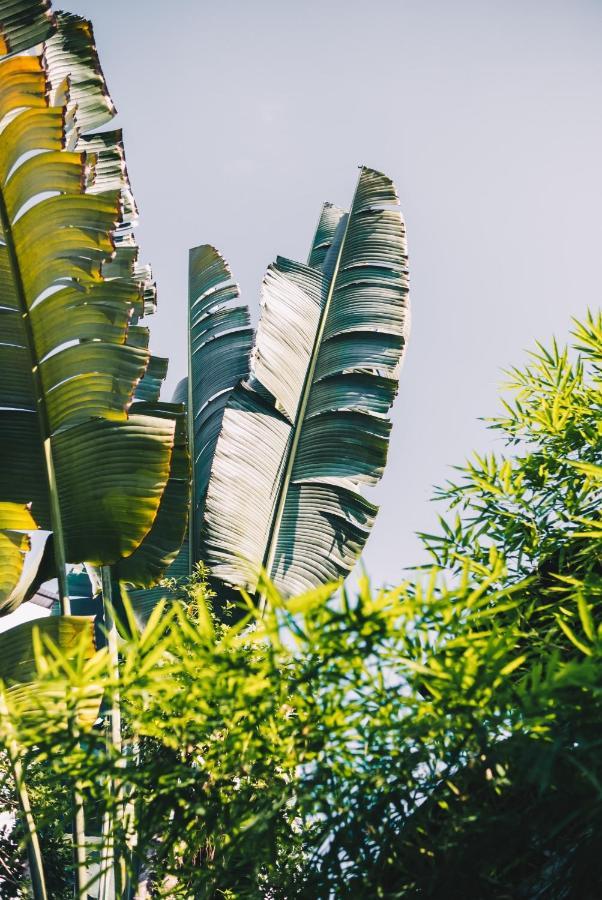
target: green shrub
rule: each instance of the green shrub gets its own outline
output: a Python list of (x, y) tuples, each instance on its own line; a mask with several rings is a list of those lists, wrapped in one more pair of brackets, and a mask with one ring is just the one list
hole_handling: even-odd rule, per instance
[[(123, 640), (119, 684), (103, 650), (91, 660), (68, 661), (47, 646), (41, 689), (35, 703), (12, 709), (27, 768), (48, 787), (83, 788), (88, 809), (112, 814), (116, 834), (135, 875), (156, 897), (356, 897), (595, 898), (602, 893), (599, 857), (602, 840), (602, 525), (599, 506), (602, 481), (602, 317), (589, 316), (576, 330), (573, 351), (539, 350), (524, 369), (512, 373), (512, 398), (492, 425), (506, 441), (508, 453), (474, 457), (438, 495), (450, 507), (439, 534), (423, 536), (435, 562), (395, 588), (374, 591), (364, 578), (355, 597), (326, 587), (284, 604), (271, 586), (263, 619), (249, 607), (247, 618), (229, 627), (213, 623), (204, 569), (190, 581), (184, 600), (153, 614), (145, 631)], [(100, 683), (109, 709), (112, 694), (119, 692), (126, 736), (123, 753), (107, 744), (102, 726), (81, 731), (81, 695)], [(47, 801), (37, 805), (39, 829), (56, 829), (57, 813)]]

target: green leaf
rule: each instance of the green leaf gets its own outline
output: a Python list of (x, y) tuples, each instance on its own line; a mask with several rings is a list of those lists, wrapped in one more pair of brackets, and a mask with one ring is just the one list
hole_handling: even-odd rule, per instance
[(0, 634), (0, 680), (7, 686), (32, 683), (38, 677), (38, 668), (36, 659), (34, 633), (37, 633), (37, 643), (49, 640), (64, 653), (72, 656), (84, 646), (84, 657), (91, 657), (95, 651), (93, 621), (92, 617), (76, 616), (66, 616), (52, 617), (26, 622)]
[(169, 477), (175, 434), (175, 421), (171, 418), (133, 414), (124, 421), (93, 419), (59, 433), (55, 440), (56, 475), (66, 541), (67, 559), (71, 562), (85, 561), (97, 565), (111, 564), (134, 552), (153, 525)]
[(50, 36), (55, 27), (54, 16), (50, 13), (50, 0), (1, 0), (0, 5), (0, 55), (24, 51), (45, 40)]
[(135, 395), (135, 399), (149, 403), (157, 403), (159, 399), (161, 388), (167, 374), (168, 364), (168, 359), (161, 357), (151, 355), (147, 366), (143, 376), (136, 389)]
[(586, 656), (591, 656), (592, 652), (591, 648), (578, 638), (570, 627), (562, 618), (558, 616), (557, 621), (559, 626), (571, 643)]
[(31, 548), (30, 536), (27, 532), (38, 528), (27, 505), (0, 502), (0, 610), (9, 604), (11, 595), (20, 580), (26, 555)]
[(593, 641), (595, 637), (595, 626), (590, 607), (587, 602), (581, 591), (578, 591), (577, 596), (577, 600), (579, 616), (583, 630), (589, 640)]
[(528, 657), (524, 654), (508, 662), (500, 671), (501, 676), (506, 676), (510, 674), (522, 665), (524, 664)]
[(57, 94), (61, 98), (68, 80), (68, 111), (73, 110), (75, 123), (80, 131), (85, 132), (107, 124), (117, 113), (107, 88), (97, 55), (91, 23), (85, 19), (69, 13), (57, 12), (56, 17), (58, 28), (46, 41), (44, 49), (45, 62), (53, 102), (57, 101)]
[(376, 507), (360, 496), (360, 485), (378, 482), (386, 461), (390, 424), (387, 414), (396, 391), (400, 362), (407, 336), (408, 318), (407, 256), (404, 229), (395, 188), (386, 176), (363, 167), (349, 216), (342, 216), (333, 207), (325, 207), (309, 259), (321, 269), (279, 258), (264, 278), (260, 319), (249, 377), (229, 398), (215, 451), (204, 516), (201, 554), (218, 580), (255, 592), (262, 567), (284, 595), (303, 592), (324, 582), (333, 582), (349, 571), (362, 550), (376, 515)]
[[(0, 685), (6, 687), (6, 697), (16, 718), (48, 701), (53, 705), (66, 701), (62, 691), (57, 695), (56, 686), (50, 682), (46, 685), (41, 677), (52, 666), (55, 672), (69, 670), (75, 661), (91, 661), (96, 653), (93, 616), (52, 616), (23, 623), (0, 634)], [(82, 689), (75, 689), (76, 702), (75, 707), (77, 726), (86, 729), (91, 727), (98, 717), (104, 689), (97, 678), (84, 677)]]
[[(81, 136), (81, 131), (105, 124), (115, 113), (98, 62), (90, 24), (81, 18), (59, 13), (58, 29), (45, 45), (43, 57), (18, 56), (0, 61), (0, 110), (7, 120), (0, 144), (0, 426), (3, 436), (3, 463), (0, 473), (0, 498), (15, 503), (32, 502), (32, 514), (41, 528), (53, 531), (60, 590), (65, 595), (65, 561), (108, 564), (133, 553), (153, 525), (172, 466), (175, 424), (146, 414), (128, 417), (128, 410), (149, 366), (148, 347), (127, 339), (137, 317), (154, 307), (154, 288), (148, 268), (138, 264), (138, 249), (131, 233), (136, 212), (127, 175), (119, 131)], [(145, 385), (146, 396), (157, 394), (163, 365), (154, 362)], [(0, 4), (0, 28), (7, 7)]]
[(200, 525), (215, 447), (221, 427), (224, 410), (233, 388), (248, 374), (253, 332), (247, 307), (239, 303), (239, 288), (232, 280), (228, 264), (213, 246), (204, 245), (191, 249), (189, 259), (189, 380), (179, 386), (179, 392), (187, 391), (186, 401), (191, 412), (189, 423), (189, 440), (193, 462), (192, 499), (190, 522), (192, 551), (190, 564), (199, 559)]
[(325, 203), (323, 206), (308, 260), (308, 263), (311, 267), (321, 269), (331, 248), (340, 223), (345, 214), (344, 210), (330, 203)]
[(187, 441), (187, 423), (183, 405), (135, 403), (131, 413), (138, 415), (145, 412), (155, 417), (175, 422), (175, 437), (168, 481), (162, 495), (153, 525), (141, 543), (132, 554), (116, 563), (114, 573), (116, 578), (131, 585), (142, 587), (150, 587), (158, 583), (178, 555), (186, 533), (189, 500), (190, 464)]

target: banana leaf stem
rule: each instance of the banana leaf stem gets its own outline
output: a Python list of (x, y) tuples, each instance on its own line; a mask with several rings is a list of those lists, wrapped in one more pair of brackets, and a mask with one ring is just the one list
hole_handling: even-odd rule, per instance
[[(103, 610), (110, 664), (111, 676), (113, 682), (109, 715), (109, 725), (108, 740), (114, 752), (119, 765), (123, 764), (123, 749), (121, 711), (119, 688), (119, 665), (118, 636), (114, 613), (112, 572), (110, 567), (103, 566), (101, 570)], [(107, 844), (107, 868), (112, 868), (114, 880), (114, 896), (118, 898), (123, 897), (127, 878), (127, 866), (123, 848), (118, 847), (117, 838), (123, 839), (125, 822), (123, 788), (122, 780), (116, 777), (112, 779), (111, 794), (114, 804), (114, 810), (109, 817)]]
[(114, 859), (114, 847), (113, 845), (114, 835), (112, 827), (112, 817), (109, 811), (106, 811), (103, 817), (101, 837), (100, 874), (98, 885), (98, 900), (110, 900), (114, 895), (114, 881), (113, 877)]
[(74, 897), (78, 900), (87, 900), (87, 868), (85, 822), (85, 814), (83, 796), (77, 784), (73, 793), (73, 820), (72, 824), (74, 871)]

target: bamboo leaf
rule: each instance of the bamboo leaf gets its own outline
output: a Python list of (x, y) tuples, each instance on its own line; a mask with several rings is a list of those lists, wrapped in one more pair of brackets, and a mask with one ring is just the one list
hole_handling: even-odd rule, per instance
[(592, 656), (592, 650), (582, 641), (576, 636), (574, 632), (562, 618), (558, 616), (557, 621), (559, 626), (571, 643), (582, 653), (587, 656)]

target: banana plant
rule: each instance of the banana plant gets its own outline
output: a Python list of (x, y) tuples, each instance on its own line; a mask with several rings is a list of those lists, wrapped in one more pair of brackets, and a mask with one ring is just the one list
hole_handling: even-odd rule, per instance
[(325, 203), (306, 265), (282, 258), (269, 268), (263, 283), (260, 320), (252, 349), (248, 312), (237, 303), (238, 294), (225, 261), (208, 245), (190, 251), (188, 404), (193, 467), (189, 562), (206, 561), (218, 586), (243, 588), (255, 594), (263, 571), (288, 596), (346, 575), (359, 556), (374, 521), (378, 508), (361, 494), (361, 487), (377, 484), (385, 466), (391, 424), (388, 414), (398, 388), (399, 368), (408, 337), (409, 319), (406, 236), (396, 188), (387, 176), (363, 166), (349, 213)]
[[(53, 14), (45, 0), (0, 0), (0, 427), (3, 438), (0, 497), (3, 502), (0, 541), (1, 561), (7, 563), (0, 601), (0, 613), (10, 611), (27, 596), (27, 590), (16, 590), (28, 537), (16, 537), (20, 529), (34, 525), (27, 517), (29, 508), (38, 526), (51, 534), (52, 568), (45, 552), (39, 572), (57, 575), (61, 608), (60, 631), (83, 628), (88, 639), (87, 652), (95, 651), (91, 619), (70, 616), (66, 563), (86, 562), (103, 568), (103, 584), (111, 585), (111, 570), (135, 584), (153, 584), (180, 548), (186, 521), (188, 466), (183, 408), (158, 403), (167, 362), (149, 355), (148, 330), (139, 320), (155, 308), (155, 292), (149, 268), (140, 264), (133, 232), (137, 213), (128, 179), (120, 132), (100, 131), (116, 115), (97, 57), (90, 22), (65, 13)], [(27, 623), (3, 639), (20, 648), (17, 661), (9, 653), (0, 679), (7, 685), (12, 677), (25, 678), (27, 691), (35, 679), (33, 644), (36, 633), (52, 631), (57, 625), (48, 620), (41, 624)], [(77, 896), (83, 896), (87, 870), (83, 799), (74, 791), (74, 848)], [(24, 794), (22, 808), (28, 829), (34, 895), (45, 896), (39, 847)]]
[(97, 565), (123, 565), (133, 583), (153, 583), (178, 550), (185, 525), (186, 452), (181, 437), (182, 408), (157, 407), (158, 384), (166, 366), (148, 352), (148, 330), (139, 324), (140, 317), (154, 309), (154, 289), (148, 268), (140, 265), (132, 231), (136, 216), (119, 132), (96, 132), (116, 114), (97, 60), (91, 26), (86, 20), (63, 13), (52, 16), (45, 2), (0, 2), (0, 44), (7, 54), (0, 62), (0, 425), (3, 438), (3, 464), (0, 470), (0, 498), (9, 503), (28, 504), (39, 527), (50, 531), (63, 613), (69, 613), (65, 563), (87, 562)]
[[(264, 573), (287, 596), (347, 575), (365, 544), (378, 508), (360, 494), (361, 487), (377, 483), (385, 466), (391, 424), (388, 413), (398, 389), (399, 371), (409, 332), (409, 302), (405, 228), (395, 187), (387, 176), (363, 166), (349, 214), (329, 202), (323, 206), (306, 265), (279, 258), (264, 278), (259, 326), (254, 340), (248, 309), (242, 304), (228, 264), (215, 248), (205, 244), (189, 251), (188, 376), (175, 388), (174, 402), (186, 402), (192, 463), (192, 483), (188, 540), (166, 574), (177, 580), (190, 573), (196, 562), (206, 562), (222, 601), (240, 587), (256, 594)], [(134, 607), (143, 621), (167, 589), (132, 591)]]

